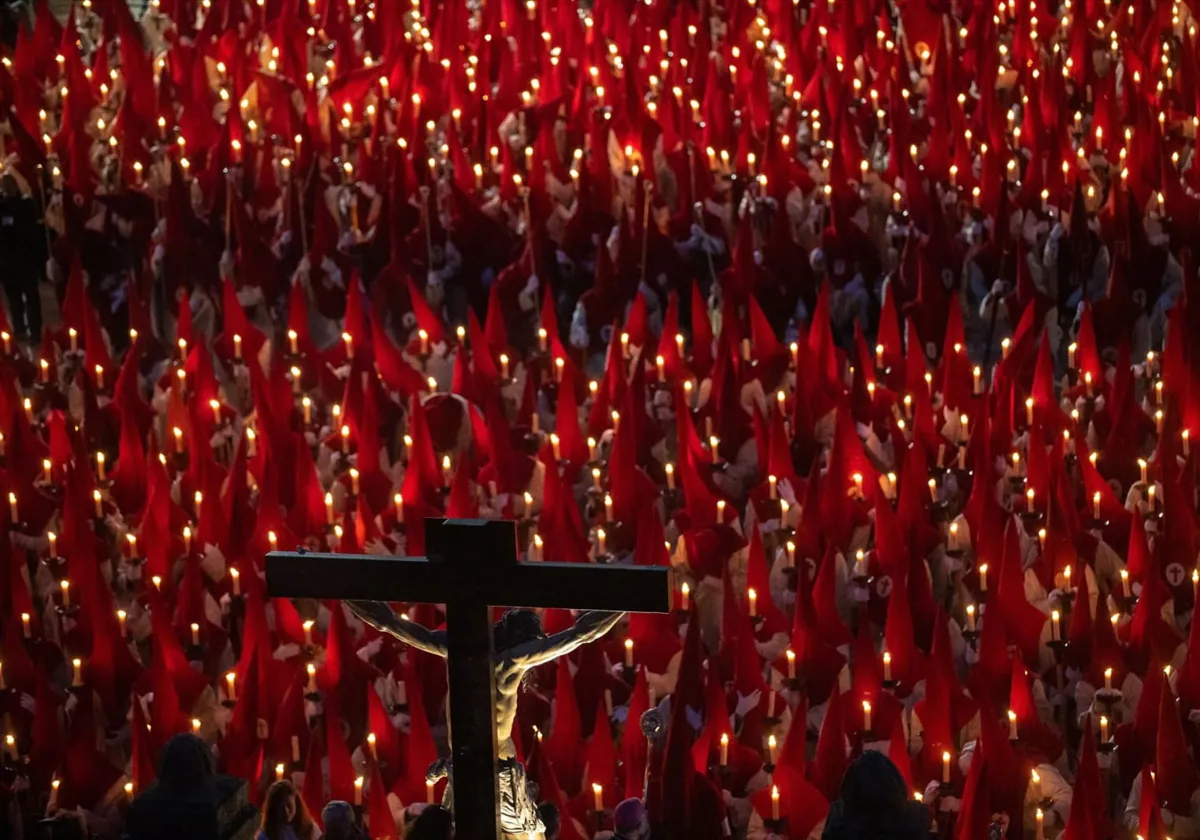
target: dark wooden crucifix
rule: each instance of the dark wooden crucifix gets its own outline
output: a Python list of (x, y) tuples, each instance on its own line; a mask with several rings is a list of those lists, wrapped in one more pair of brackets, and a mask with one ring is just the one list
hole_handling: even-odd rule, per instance
[(446, 605), (445, 655), (447, 659), (452, 760), (451, 778), (457, 837), (481, 840), (501, 837), (497, 781), (496, 682), (491, 606), (559, 608), (616, 612), (668, 612), (671, 604), (669, 573), (667, 568), (544, 562), (518, 562), (515, 523), (510, 521), (426, 519), (426, 558), (294, 552), (273, 552), (267, 555), (267, 589), (270, 596), (382, 602), (441, 603)]

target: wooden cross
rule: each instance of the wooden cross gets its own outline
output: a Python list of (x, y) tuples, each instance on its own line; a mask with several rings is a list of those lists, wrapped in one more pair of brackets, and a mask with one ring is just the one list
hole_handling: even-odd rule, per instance
[(446, 604), (447, 658), (452, 758), (452, 778), (456, 836), (478, 840), (500, 837), (495, 713), (492, 606), (556, 608), (618, 612), (668, 612), (671, 604), (669, 570), (663, 567), (618, 566), (544, 562), (518, 562), (515, 523), (510, 521), (429, 519), (424, 527), (428, 557), (403, 557), (272, 551), (266, 558), (268, 594), (274, 597), (437, 603)]

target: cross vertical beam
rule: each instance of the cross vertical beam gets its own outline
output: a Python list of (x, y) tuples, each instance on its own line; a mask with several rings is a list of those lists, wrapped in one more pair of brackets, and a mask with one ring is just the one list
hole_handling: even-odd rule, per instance
[(485, 604), (454, 599), (446, 603), (446, 623), (455, 630), (447, 635), (447, 659), (449, 694), (449, 732), (452, 755), (451, 781), (456, 836), (467, 838), (502, 837), (495, 760), (497, 749), (495, 714), (495, 677), (492, 663), (493, 635), (490, 608)]
[[(497, 748), (493, 631), (490, 606), (462, 585), (447, 587), (446, 606), (447, 644), (449, 738), (452, 756), (451, 781), (456, 836), (467, 838), (502, 838), (496, 764)], [(431, 564), (449, 571), (449, 577), (460, 583), (485, 577), (498, 564), (514, 568), (517, 561), (515, 529), (493, 526), (482, 520), (455, 521), (433, 520), (426, 524), (426, 542)]]

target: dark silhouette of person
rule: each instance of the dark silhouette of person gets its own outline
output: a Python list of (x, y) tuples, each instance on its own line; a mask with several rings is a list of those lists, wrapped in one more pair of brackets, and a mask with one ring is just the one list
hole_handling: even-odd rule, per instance
[(926, 806), (912, 800), (910, 791), (896, 766), (882, 753), (873, 750), (865, 752), (850, 764), (843, 777), (839, 798), (832, 803), (821, 840), (924, 840), (928, 836), (930, 816)]
[(202, 740), (189, 732), (173, 736), (162, 748), (157, 780), (135, 799), (130, 808), (125, 831), (126, 840), (158, 840), (168, 837), (178, 840), (216, 840), (219, 835), (215, 778), (211, 753)]

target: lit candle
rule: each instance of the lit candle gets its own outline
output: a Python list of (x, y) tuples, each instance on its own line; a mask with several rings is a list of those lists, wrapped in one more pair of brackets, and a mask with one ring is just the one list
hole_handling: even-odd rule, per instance
[(1056, 642), (1060, 637), (1060, 612), (1054, 609), (1051, 613), (1051, 639)]
[(561, 460), (561, 442), (559, 436), (555, 433), (551, 433), (550, 438), (553, 456), (556, 462), (557, 461)]
[(1068, 345), (1068, 368), (1073, 370), (1076, 366), (1075, 364), (1076, 358), (1077, 344), (1073, 342)]
[(308, 677), (307, 692), (313, 694), (317, 692), (317, 685), (315, 677), (316, 671), (316, 666), (311, 662), (306, 665), (306, 670)]
[(688, 583), (684, 582), (681, 587), (681, 609), (686, 612), (689, 608), (690, 600), (690, 587)]
[(775, 763), (775, 755), (777, 747), (777, 740), (775, 734), (768, 735), (768, 764), (773, 766)]
[(973, 368), (973, 377), (974, 393), (979, 395), (982, 391), (981, 384), (981, 369), (978, 365)]
[(119, 630), (121, 636), (126, 636), (127, 615), (126, 611), (120, 609), (115, 612), (118, 620)]
[(452, 463), (449, 455), (444, 455), (442, 462), (442, 471), (444, 482), (448, 485), (450, 484), (452, 476)]
[(719, 763), (721, 767), (727, 767), (728, 761), (729, 737), (727, 733), (722, 733), (720, 738), (719, 753)]
[(952, 522), (949, 527), (949, 536), (948, 543), (949, 550), (953, 551), (958, 549), (958, 522)]
[(509, 358), (507, 354), (502, 353), (499, 358), (501, 363), (501, 375), (503, 379), (509, 379)]
[(753, 588), (749, 588), (748, 593), (749, 615), (752, 619), (757, 616), (757, 591)]
[(928, 479), (928, 485), (932, 502), (936, 504), (938, 500), (937, 491), (937, 481), (933, 478)]
[(312, 638), (312, 632), (315, 622), (312, 620), (305, 620), (302, 625), (304, 634), (305, 646), (308, 647), (312, 647), (313, 643)]
[(596, 532), (597, 542), (597, 555), (602, 556), (606, 554), (606, 535), (603, 528), (598, 528)]
[(771, 798), (772, 820), (776, 822), (780, 821), (780, 795), (778, 785), (772, 785)]
[(298, 354), (298, 334), (295, 330), (289, 329), (287, 333), (290, 352), (294, 355)]
[(605, 517), (605, 521), (609, 523), (613, 523), (613, 500), (610, 494), (606, 494), (604, 498)]
[(597, 783), (593, 783), (592, 786), (594, 809), (597, 812), (601, 812), (604, 810), (603, 803), (603, 786)]
[(1121, 569), (1119, 574), (1121, 579), (1123, 595), (1126, 599), (1131, 597), (1130, 575), (1127, 569)]
[(277, 550), (277, 535), (273, 530), (269, 530), (267, 534), (269, 546), (271, 551), (273, 552)]
[(418, 332), (420, 351), (421, 355), (429, 355), (429, 336), (427, 331), (423, 329), (419, 329)]
[(21, 615), (23, 637), (26, 639), (31, 639), (31, 617), (29, 613), (23, 612)]
[(777, 498), (777, 477), (773, 474), (768, 476), (769, 494), (769, 498), (773, 500)]
[(987, 592), (988, 588), (987, 581), (988, 563), (983, 563), (978, 567), (980, 582), (980, 592)]
[(1036, 820), (1036, 840), (1044, 840), (1044, 814), (1041, 808), (1037, 808), (1035, 816)]
[(183, 432), (181, 428), (177, 426), (171, 428), (175, 443), (175, 451), (180, 454), (184, 452), (183, 436)]
[(1112, 685), (1113, 669), (1110, 667), (1105, 669), (1104, 673), (1105, 685), (1105, 691), (1112, 691)]
[(656, 363), (658, 382), (663, 383), (665, 380), (665, 359), (663, 355), (660, 354), (656, 356)]
[(233, 338), (234, 354), (235, 359), (241, 360), (242, 356), (242, 339), (240, 334), (234, 334)]
[(431, 779), (426, 779), (425, 783), (426, 789), (426, 803), (432, 805), (435, 801), (435, 790), (436, 782)]
[(227, 699), (231, 701), (235, 701), (237, 696), (236, 689), (236, 676), (235, 672), (231, 671), (226, 673), (225, 677), (227, 686)]
[(82, 674), (82, 660), (78, 658), (72, 659), (73, 673), (72, 685), (78, 687), (83, 685)]
[(789, 648), (786, 651), (788, 678), (792, 680), (796, 679), (796, 655), (794, 651)]
[(948, 751), (943, 751), (942, 756), (942, 782), (948, 784), (950, 780), (951, 764), (951, 753)]
[(1139, 458), (1138, 463), (1140, 471), (1140, 479), (1143, 484), (1147, 483), (1148, 473), (1148, 463), (1143, 459)]
[(1026, 424), (1032, 427), (1034, 415), (1034, 401), (1031, 396), (1025, 400)]
[(364, 779), (362, 776), (357, 776), (354, 781), (354, 805), (358, 806), (362, 806)]
[(344, 345), (347, 358), (352, 359), (354, 358), (353, 345), (353, 338), (349, 332), (342, 332), (342, 338)]
[(324, 497), (324, 502), (326, 513), (326, 519), (327, 525), (333, 525), (335, 520), (334, 505), (333, 497), (331, 492), (327, 492)]
[(71, 606), (70, 598), (70, 581), (66, 579), (61, 581), (60, 586), (62, 597), (62, 605), (65, 609)]
[(1009, 724), (1009, 736), (1010, 740), (1016, 740), (1018, 736), (1017, 721), (1017, 714), (1010, 708), (1007, 713)]
[(397, 524), (404, 522), (404, 501), (402, 493), (397, 492), (394, 496), (394, 506), (396, 517)]
[(890, 682), (892, 679), (892, 658), (890, 652), (884, 650), (882, 654), (883, 668), (883, 678), (885, 682)]
[(626, 638), (624, 644), (624, 667), (627, 669), (632, 669), (633, 665), (633, 656), (634, 642), (632, 638)]
[(191, 623), (190, 626), (192, 645), (195, 646), (200, 646), (200, 625), (197, 623)]
[(1107, 717), (1102, 715), (1100, 719), (1100, 739), (1102, 744), (1108, 742), (1109, 738), (1109, 721)]
[(871, 723), (872, 723), (871, 716), (871, 705), (869, 701), (863, 699), (862, 704), (864, 719), (864, 732), (870, 732), (872, 728)]
[(278, 763), (275, 767), (275, 775), (277, 780), (282, 780), (285, 774), (286, 769), (284, 763)]
[(72, 327), (68, 329), (68, 334), (71, 353), (77, 352), (78, 348), (78, 334), (75, 328)]
[(968, 631), (972, 633), (976, 632), (976, 609), (974, 604), (969, 604), (966, 608), (966, 615)]
[(1033, 488), (1029, 488), (1026, 492), (1027, 506), (1027, 513), (1034, 513), (1035, 509), (1035, 492)]
[(57, 537), (55, 532), (51, 531), (47, 534), (49, 549), (49, 557), (58, 557), (57, 548)]
[(1093, 394), (1092, 387), (1092, 375), (1090, 371), (1085, 373), (1084, 376), (1086, 397), (1091, 398)]
[(1097, 490), (1093, 495), (1093, 517), (1098, 521), (1101, 517), (1101, 493)]
[(349, 475), (351, 480), (351, 493), (356, 496), (359, 494), (359, 484), (360, 474), (358, 470), (352, 467), (349, 471)]

